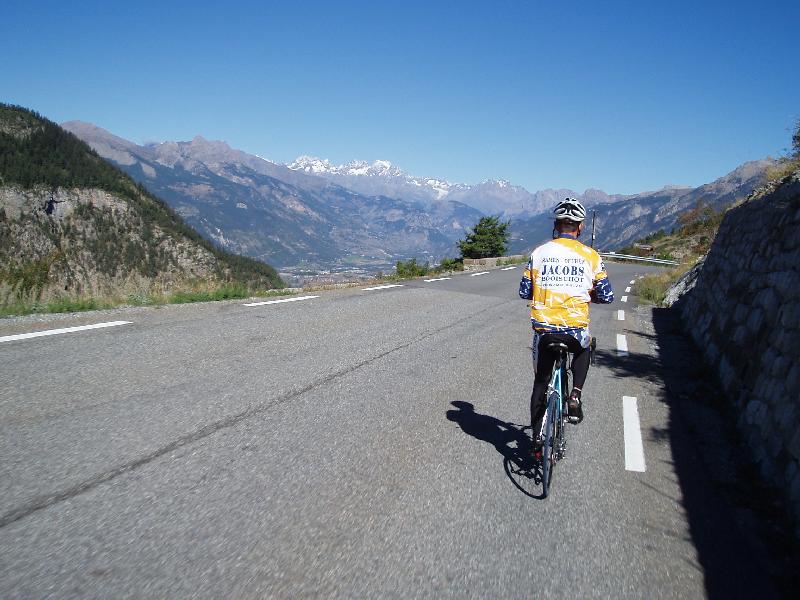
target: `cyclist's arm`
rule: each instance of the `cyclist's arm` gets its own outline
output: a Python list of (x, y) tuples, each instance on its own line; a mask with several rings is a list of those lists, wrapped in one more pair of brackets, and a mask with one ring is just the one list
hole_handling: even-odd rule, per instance
[(605, 304), (609, 304), (613, 302), (614, 298), (614, 293), (603, 264), (601, 260), (599, 270), (594, 277), (594, 287), (590, 294), (592, 303)]
[(532, 288), (533, 272), (531, 259), (529, 259), (519, 285), (519, 295), (521, 299), (531, 300), (533, 291)]

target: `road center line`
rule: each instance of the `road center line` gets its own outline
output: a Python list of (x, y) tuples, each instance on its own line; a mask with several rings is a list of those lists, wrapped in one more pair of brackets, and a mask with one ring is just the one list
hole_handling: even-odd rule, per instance
[(516, 269), (516, 266), (511, 266), (503, 268), (502, 267), (501, 271), (506, 271)]
[(448, 280), (452, 278), (448, 277), (440, 277), (442, 278), (438, 278), (428, 279), (424, 280), (424, 282), (434, 282)]
[(620, 321), (624, 321), (625, 319), (624, 310), (618, 310), (617, 313), (617, 319)]
[(622, 296), (621, 298), (621, 302), (627, 302), (627, 298), (629, 297), (626, 296)]
[(362, 288), (362, 291), (367, 291), (380, 290), (399, 287), (403, 287), (403, 284), (389, 284), (387, 285), (377, 286), (365, 288)]
[(71, 327), (28, 333), (4, 336), (0, 338), (0, 342), (6, 342), (25, 339), (61, 334), (87, 330), (105, 328), (123, 325), (132, 323), (128, 321), (115, 321), (113, 322), (107, 322), (89, 325)]
[(628, 354), (628, 346), (626, 336), (622, 334), (616, 334), (616, 339), (617, 351), (620, 356), (624, 356)]
[(252, 303), (247, 303), (243, 306), (252, 307), (274, 304), (293, 302), (307, 300), (317, 298), (320, 296), (300, 296), (296, 297), (267, 301), (264, 301)]
[(628, 293), (630, 292), (632, 288), (630, 287), (626, 287), (625, 292)]
[(625, 445), (625, 467), (627, 471), (643, 472), (646, 470), (640, 422), (636, 397), (623, 396), (624, 441)]
[(470, 275), (472, 277), (489, 274), (489, 271), (483, 271), (485, 272), (480, 272), (474, 273)]

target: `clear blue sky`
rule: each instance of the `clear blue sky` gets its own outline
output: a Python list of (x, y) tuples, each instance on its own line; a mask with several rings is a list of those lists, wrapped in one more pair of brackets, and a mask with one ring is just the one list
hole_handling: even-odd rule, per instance
[(489, 178), (507, 179), (532, 191), (548, 187), (599, 188), (611, 193), (632, 193), (674, 184), (698, 185), (716, 179), (742, 162), (780, 153), (789, 146), (791, 125), (800, 117), (799, 45), (800, 1), (769, 1), (539, 1), (267, 2), (48, 2), (5, 0), (0, 23), (0, 100), (33, 108), (54, 121), (87, 120), (133, 141), (187, 140), (199, 134), (282, 163), (304, 153), (340, 161), (386, 159), (416, 175), (438, 176), (454, 182), (473, 183)]

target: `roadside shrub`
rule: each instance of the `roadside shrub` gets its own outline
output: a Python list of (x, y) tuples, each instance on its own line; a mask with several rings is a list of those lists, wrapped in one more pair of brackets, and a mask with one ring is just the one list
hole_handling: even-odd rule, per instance
[(440, 263), (436, 270), (437, 272), (452, 271), (463, 271), (464, 268), (463, 263), (463, 259), (451, 258), (443, 258)]
[(397, 261), (396, 266), (396, 275), (400, 278), (410, 278), (427, 275), (429, 273), (430, 269), (427, 263), (423, 265), (417, 263), (416, 257), (406, 261)]

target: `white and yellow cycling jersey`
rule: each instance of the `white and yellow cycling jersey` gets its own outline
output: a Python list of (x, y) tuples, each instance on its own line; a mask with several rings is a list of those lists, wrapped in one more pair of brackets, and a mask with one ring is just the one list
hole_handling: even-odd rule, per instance
[(608, 303), (613, 302), (613, 292), (601, 258), (595, 250), (586, 246), (573, 237), (563, 235), (540, 246), (533, 251), (520, 284), (519, 295), (531, 301), (531, 318), (534, 329), (540, 332), (570, 332), (589, 328), (589, 302)]

